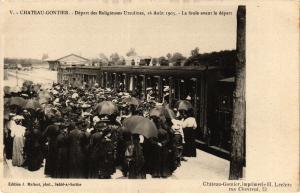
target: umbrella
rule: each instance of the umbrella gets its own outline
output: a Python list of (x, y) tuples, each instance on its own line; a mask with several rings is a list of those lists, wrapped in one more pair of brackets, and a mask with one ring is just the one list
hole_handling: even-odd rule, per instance
[(156, 137), (157, 137), (158, 131), (157, 133), (157, 129), (154, 123), (150, 120), (144, 117), (135, 115), (125, 119), (123, 125), (125, 130), (135, 134), (140, 134), (147, 138)]
[(25, 107), (27, 109), (36, 109), (41, 108), (41, 106), (39, 102), (37, 100), (29, 99), (26, 104)]
[(104, 101), (100, 103), (96, 106), (96, 110), (99, 114), (100, 115), (110, 115), (118, 112), (118, 109), (116, 105), (110, 101)]
[(186, 110), (186, 111), (190, 109), (194, 109), (193, 108), (192, 104), (188, 101), (184, 100), (182, 100), (178, 102), (177, 105), (176, 104), (178, 110)]
[(127, 104), (128, 105), (133, 105), (137, 107), (139, 106), (140, 102), (137, 98), (133, 97), (127, 97), (129, 98), (124, 98), (122, 101), (122, 102)]
[(24, 107), (26, 104), (26, 100), (24, 98), (20, 97), (12, 97), (10, 103), (10, 105), (16, 105), (20, 107)]

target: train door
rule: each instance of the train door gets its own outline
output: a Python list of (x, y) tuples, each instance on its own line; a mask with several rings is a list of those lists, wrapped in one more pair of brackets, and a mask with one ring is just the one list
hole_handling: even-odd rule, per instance
[(230, 152), (231, 140), (230, 142), (231, 130), (232, 113), (233, 105), (233, 100), (232, 102), (233, 96), (234, 83), (233, 79), (224, 79), (219, 81), (218, 80), (217, 87), (218, 91), (217, 96), (218, 94), (215, 107), (215, 114), (213, 119), (212, 121), (211, 119), (209, 124), (211, 129), (211, 145), (213, 145), (226, 150)]

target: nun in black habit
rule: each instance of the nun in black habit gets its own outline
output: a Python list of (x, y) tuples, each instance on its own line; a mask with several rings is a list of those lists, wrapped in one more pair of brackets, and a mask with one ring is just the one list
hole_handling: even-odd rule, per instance
[(43, 136), (46, 137), (47, 137), (48, 145), (47, 153), (46, 158), (45, 169), (44, 171), (45, 175), (52, 176), (54, 175), (55, 169), (55, 164), (57, 156), (57, 139), (56, 139), (59, 133), (59, 126), (54, 124), (53, 125), (49, 125), (44, 132)]
[(68, 132), (67, 130), (69, 126), (69, 124), (67, 121), (60, 129), (59, 133), (56, 139), (57, 141), (57, 158), (55, 164), (55, 171), (53, 177), (56, 178), (68, 178), (69, 176), (69, 171), (68, 162), (69, 158), (68, 144)]
[(102, 152), (102, 148), (101, 146), (103, 138), (103, 129), (106, 125), (103, 123), (97, 123), (95, 126), (94, 130), (91, 133), (90, 141), (89, 146), (89, 154), (88, 167), (89, 165), (88, 172), (88, 178), (99, 178), (100, 163), (101, 159)]
[(40, 130), (39, 126), (36, 119), (33, 125), (33, 129), (29, 131), (27, 136), (24, 137), (26, 137), (27, 145), (27, 158), (26, 156), (28, 169), (30, 171), (34, 171), (39, 170), (43, 161), (42, 142), (42, 134)]
[(87, 170), (86, 149), (88, 142), (88, 138), (85, 132), (81, 130), (80, 131), (79, 125), (82, 123), (78, 123), (75, 127), (75, 122), (72, 122), (70, 126), (70, 131), (68, 139), (69, 149), (69, 157), (68, 161), (69, 169), (69, 178), (86, 178), (87, 176)]

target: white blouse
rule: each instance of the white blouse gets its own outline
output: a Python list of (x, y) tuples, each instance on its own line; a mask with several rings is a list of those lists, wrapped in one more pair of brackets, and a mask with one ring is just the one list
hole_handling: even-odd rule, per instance
[(183, 121), (183, 128), (190, 127), (194, 128), (195, 130), (197, 128), (197, 124), (195, 118), (193, 117), (189, 117)]
[(26, 134), (25, 133), (26, 128), (24, 126), (18, 125), (13, 121), (10, 127), (11, 131), (11, 136), (14, 137), (22, 137)]

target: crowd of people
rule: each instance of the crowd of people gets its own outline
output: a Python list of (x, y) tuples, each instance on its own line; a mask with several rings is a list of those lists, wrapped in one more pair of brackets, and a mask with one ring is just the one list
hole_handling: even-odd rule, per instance
[(12, 159), (12, 165), (25, 168), (31, 171), (39, 170), (43, 165), (45, 175), (55, 178), (92, 178), (109, 179), (119, 168), (124, 176), (133, 179), (146, 179), (146, 174), (150, 174), (153, 178), (167, 178), (181, 165), (181, 161), (186, 161), (185, 157), (196, 157), (195, 136), (195, 130), (197, 126), (193, 113), (193, 107), (188, 100), (177, 101), (171, 109), (167, 99), (162, 103), (158, 103), (151, 95), (152, 88), (148, 88), (150, 94), (143, 100), (137, 98), (134, 93), (126, 92), (119, 92), (106, 88), (101, 88), (96, 84), (91, 87), (84, 85), (80, 87), (55, 83), (49, 88), (45, 88), (30, 81), (25, 81), (20, 89), (4, 87), (4, 149), (5, 159)]

